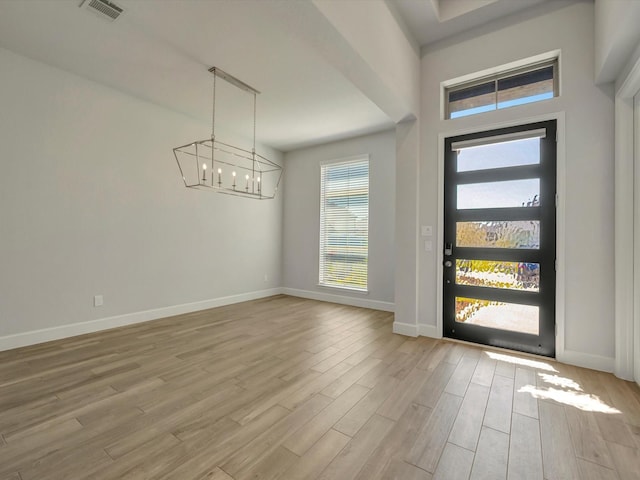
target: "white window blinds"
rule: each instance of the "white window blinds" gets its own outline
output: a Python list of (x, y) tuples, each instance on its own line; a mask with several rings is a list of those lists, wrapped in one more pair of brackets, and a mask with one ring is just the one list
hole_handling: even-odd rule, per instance
[(368, 155), (353, 160), (321, 164), (320, 232), (319, 284), (326, 286), (367, 291), (368, 255), (369, 172), (369, 164)]

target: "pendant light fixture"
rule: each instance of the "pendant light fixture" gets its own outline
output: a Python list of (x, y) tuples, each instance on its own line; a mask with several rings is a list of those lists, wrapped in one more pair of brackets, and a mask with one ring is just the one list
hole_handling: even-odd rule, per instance
[[(213, 74), (212, 128), (210, 138), (193, 142), (173, 149), (174, 153), (185, 187), (207, 190), (255, 199), (274, 199), (282, 177), (282, 167), (256, 152), (256, 98), (260, 92), (231, 75), (216, 67), (212, 67), (208, 71)], [(218, 77), (253, 96), (253, 141), (251, 150), (217, 140), (215, 132), (216, 108), (216, 82)]]

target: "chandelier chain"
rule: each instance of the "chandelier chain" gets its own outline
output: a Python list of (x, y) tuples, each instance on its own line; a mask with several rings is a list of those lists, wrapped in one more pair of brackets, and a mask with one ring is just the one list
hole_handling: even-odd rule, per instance
[(217, 76), (214, 70), (213, 81), (213, 85), (212, 116), (212, 129), (211, 138), (215, 140), (215, 123), (216, 101), (216, 82)]
[(256, 98), (257, 96), (254, 92), (253, 97), (253, 101), (254, 99), (253, 106), (253, 151), (255, 154), (256, 140)]

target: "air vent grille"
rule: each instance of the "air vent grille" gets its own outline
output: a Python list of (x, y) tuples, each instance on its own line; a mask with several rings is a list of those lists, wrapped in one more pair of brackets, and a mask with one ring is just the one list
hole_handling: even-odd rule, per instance
[(84, 0), (80, 6), (80, 7), (92, 12), (96, 14), (102, 18), (110, 21), (114, 21), (123, 13), (123, 9), (115, 4), (106, 0)]

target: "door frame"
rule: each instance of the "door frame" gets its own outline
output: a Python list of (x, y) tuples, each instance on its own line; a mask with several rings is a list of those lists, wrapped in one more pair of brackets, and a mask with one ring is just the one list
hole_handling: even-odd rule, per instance
[(438, 220), (436, 284), (437, 288), (436, 313), (436, 328), (439, 337), (443, 337), (444, 328), (443, 315), (444, 271), (443, 263), (444, 259), (444, 176), (445, 138), (483, 132), (496, 129), (512, 127), (545, 121), (556, 120), (556, 124), (558, 140), (556, 146), (556, 192), (558, 196), (558, 201), (556, 211), (556, 257), (557, 261), (555, 301), (556, 317), (556, 331), (555, 340), (556, 354), (555, 358), (562, 361), (565, 357), (565, 211), (566, 185), (565, 111), (561, 111), (499, 123), (488, 123), (470, 128), (451, 130), (439, 133), (438, 138)]
[[(640, 386), (640, 302), (634, 301), (640, 294), (640, 151), (634, 149), (635, 145), (640, 142), (635, 124), (634, 97), (640, 94), (640, 57), (620, 76), (621, 81), (616, 84), (615, 103), (615, 231), (614, 239), (615, 256), (615, 351), (614, 374), (626, 380), (635, 380)], [(633, 260), (629, 262), (629, 252), (632, 252)]]

